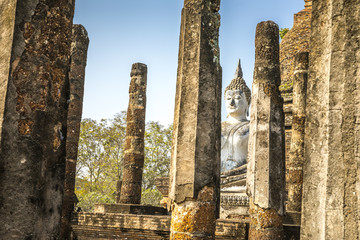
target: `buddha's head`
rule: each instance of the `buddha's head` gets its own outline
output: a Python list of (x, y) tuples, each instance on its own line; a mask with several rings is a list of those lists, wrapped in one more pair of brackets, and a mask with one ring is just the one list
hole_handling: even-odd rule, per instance
[(228, 115), (236, 119), (244, 119), (248, 114), (250, 103), (251, 97), (251, 93), (244, 80), (241, 68), (240, 60), (234, 78), (231, 82), (225, 89), (225, 102), (226, 108)]

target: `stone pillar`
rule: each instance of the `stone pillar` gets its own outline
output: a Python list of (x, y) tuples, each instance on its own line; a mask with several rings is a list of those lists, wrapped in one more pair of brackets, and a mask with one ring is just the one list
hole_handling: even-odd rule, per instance
[(71, 57), (71, 64), (69, 76), (70, 84), (70, 100), (68, 108), (67, 127), (66, 154), (66, 167), (64, 187), (64, 192), (61, 234), (61, 239), (70, 239), (71, 227), (71, 222), (72, 212), (74, 211), (75, 189), (75, 181), (76, 167), (80, 129), (83, 102), (85, 71), (89, 41), (88, 35), (86, 29), (81, 25), (77, 24), (73, 26), (72, 34)]
[(292, 212), (297, 214), (301, 213), (302, 190), (303, 178), (303, 174), (302, 170), (304, 162), (304, 138), (305, 120), (306, 92), (308, 76), (308, 52), (297, 53), (295, 60), (295, 66), (293, 88), (293, 107), (292, 130), (292, 135), (288, 168), (289, 179), (288, 186), (288, 192), (287, 213)]
[(256, 30), (255, 45), (255, 61), (254, 78), (252, 90), (249, 142), (247, 187), (250, 200), (250, 220), (249, 239), (283, 239), (283, 224), (285, 189), (285, 157), (283, 101), (279, 91), (280, 79), (279, 54), (279, 32), (278, 25), (271, 21), (258, 23)]
[(132, 65), (131, 76), (131, 81), (129, 91), (129, 102), (127, 114), (127, 122), (125, 143), (124, 154), (123, 173), (121, 191), (120, 200), (119, 202), (123, 204), (140, 204), (141, 196), (141, 189), (144, 160), (144, 144), (145, 122), (146, 100), (147, 70), (147, 65), (140, 63), (136, 63)]
[(360, 115), (360, 57), (360, 2), (353, 0), (347, 1), (333, 0), (313, 1), (313, 11), (311, 35), (309, 78), (307, 91), (306, 108), (305, 139), (305, 154), (303, 196), (301, 230), (301, 236), (302, 240), (313, 239), (323, 240), (328, 239), (360, 239), (360, 222), (359, 218), (360, 210)]
[(65, 170), (66, 125), (70, 59), (71, 34), (74, 9), (74, 0), (49, 1), (27, 0), (20, 1), (10, 0), (5, 0), (0, 2), (0, 60), (0, 125), (1, 133), (0, 144), (1, 148), (0, 157), (0, 235), (2, 239), (59, 239)]
[(219, 61), (219, 50), (218, 41), (220, 22), (220, 17), (218, 13), (220, 6), (220, 0), (185, 0), (182, 14), (177, 83), (176, 94), (173, 139), (170, 176), (170, 202), (169, 207), (172, 211), (171, 230), (171, 239), (214, 239), (216, 217), (218, 213), (219, 205), (220, 152), (221, 120), (221, 67)]

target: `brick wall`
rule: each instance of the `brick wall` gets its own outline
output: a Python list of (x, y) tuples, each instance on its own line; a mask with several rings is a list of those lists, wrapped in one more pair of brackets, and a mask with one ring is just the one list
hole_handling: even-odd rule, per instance
[(295, 58), (296, 54), (300, 52), (309, 51), (310, 34), (311, 26), (311, 13), (312, 9), (311, 5), (307, 5), (306, 8), (294, 15), (294, 25), (281, 41), (280, 46), (280, 56), (281, 74), (281, 78), (282, 82), (280, 88), (280, 89), (284, 97), (292, 97), (292, 87), (294, 71), (294, 66)]

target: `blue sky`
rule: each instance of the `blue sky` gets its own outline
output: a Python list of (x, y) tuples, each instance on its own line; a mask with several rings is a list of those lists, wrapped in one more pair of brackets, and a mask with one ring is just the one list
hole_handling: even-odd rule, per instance
[[(147, 102), (146, 121), (158, 121), (163, 125), (171, 124), (173, 120), (179, 36), (181, 11), (184, 0), (76, 0), (74, 23), (84, 25), (88, 32), (90, 40), (86, 72), (83, 117), (98, 120), (102, 118), (112, 118), (116, 113), (127, 109), (131, 65), (136, 62), (146, 63), (148, 67)], [(229, 84), (233, 77), (238, 59), (241, 59), (244, 74), (244, 78), (251, 90), (252, 79), (254, 64), (254, 45), (255, 31), (257, 23), (267, 20), (273, 20), (282, 28), (291, 28), (293, 23), (293, 15), (304, 8), (304, 0), (221, 0), (220, 52), (221, 56), (220, 60), (223, 71), (223, 90)], [(226, 112), (223, 104), (222, 116), (225, 121)]]

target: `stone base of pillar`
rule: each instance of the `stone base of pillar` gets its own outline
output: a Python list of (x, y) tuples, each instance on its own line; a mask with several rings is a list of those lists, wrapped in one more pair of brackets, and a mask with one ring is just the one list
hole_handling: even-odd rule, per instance
[(109, 213), (128, 214), (149, 215), (168, 215), (168, 213), (166, 209), (161, 207), (152, 206), (136, 204), (96, 204), (94, 207), (94, 213), (100, 213), (105, 214)]
[(276, 210), (272, 209), (267, 209), (261, 208), (254, 204), (250, 200), (250, 209), (249, 211), (250, 217), (249, 240), (280, 240), (284, 239), (283, 216), (279, 215)]
[(191, 201), (185, 201), (184, 203), (178, 204), (174, 204), (174, 208), (172, 212), (171, 232), (170, 239), (172, 240), (201, 239), (215, 239), (214, 232), (215, 234), (215, 226), (216, 217), (215, 219), (216, 204), (211, 202)]

